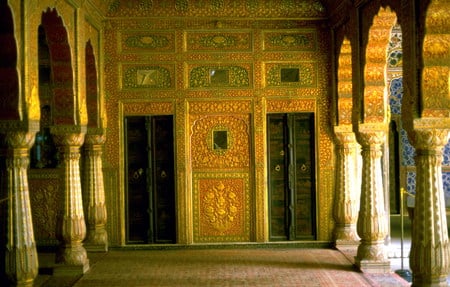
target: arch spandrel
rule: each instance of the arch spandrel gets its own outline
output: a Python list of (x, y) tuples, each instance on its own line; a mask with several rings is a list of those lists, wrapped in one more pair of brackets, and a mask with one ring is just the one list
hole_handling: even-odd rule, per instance
[(353, 91), (352, 78), (352, 54), (351, 44), (349, 39), (345, 37), (342, 43), (340, 50), (338, 62), (338, 75), (337, 92), (338, 96), (337, 115), (338, 125), (351, 125), (352, 121), (352, 116), (353, 102), (352, 95)]
[(378, 12), (373, 19), (372, 25), (367, 32), (367, 45), (365, 46), (364, 71), (364, 78), (363, 104), (364, 109), (362, 122), (366, 123), (387, 123), (389, 115), (386, 84), (386, 67), (387, 49), (390, 39), (390, 31), (395, 24), (397, 18), (395, 13), (388, 7), (386, 8), (380, 8)]
[(450, 17), (448, 12), (450, 8), (450, 3), (443, 1), (431, 1), (426, 11), (422, 54), (423, 60), (423, 68), (421, 78), (422, 93), (420, 93), (422, 106), (422, 111), (421, 116), (425, 118), (446, 118), (450, 117)]

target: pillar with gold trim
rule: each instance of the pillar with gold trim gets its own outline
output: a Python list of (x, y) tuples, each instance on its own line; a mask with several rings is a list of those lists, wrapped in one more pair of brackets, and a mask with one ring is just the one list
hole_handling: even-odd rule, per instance
[(85, 248), (89, 251), (108, 251), (108, 235), (106, 230), (107, 212), (105, 202), (105, 196), (102, 163), (102, 153), (103, 145), (105, 142), (105, 136), (101, 133), (91, 133), (89, 128), (85, 138), (84, 177), (84, 189), (83, 193), (85, 204), (87, 207), (87, 237), (84, 243)]
[(35, 243), (34, 234), (29, 196), (28, 179), (27, 172), (29, 165), (29, 150), (34, 142), (36, 132), (18, 131), (10, 131), (5, 134), (6, 148), (6, 160), (7, 216), (7, 237), (5, 257), (6, 274), (11, 284), (15, 286), (33, 286), (33, 283), (38, 273), (38, 256)]
[(445, 204), (445, 199), (443, 190), (442, 171), (442, 166), (443, 150), (449, 139), (449, 135), (450, 129), (442, 129), (427, 127), (419, 127), (427, 120), (420, 119), (414, 121), (415, 129), (415, 141), (416, 155), (415, 159), (416, 167), (416, 194), (414, 218), (412, 222), (412, 236), (410, 256), (410, 265), (413, 275), (413, 286), (447, 286), (447, 280), (450, 270), (450, 253)]
[(354, 134), (351, 125), (346, 126), (335, 126), (335, 134), (337, 141), (336, 187), (333, 213), (336, 223), (334, 231), (334, 242), (337, 248), (357, 247), (360, 239), (356, 230), (356, 225), (358, 217), (360, 188), (357, 171), (358, 171), (358, 163), (357, 159), (358, 145)]
[(84, 274), (89, 268), (89, 263), (86, 250), (83, 245), (83, 241), (86, 236), (86, 226), (83, 208), (82, 194), (80, 172), (80, 148), (84, 142), (85, 134), (85, 127), (75, 126), (63, 127), (65, 126), (56, 126), (50, 129), (59, 152), (62, 187), (61, 194), (62, 202), (60, 202), (59, 209), (57, 215), (57, 235), (60, 245), (56, 255), (56, 262), (58, 265), (53, 272), (60, 275), (69, 274)]
[(386, 142), (387, 127), (383, 124), (377, 124), (361, 124), (357, 135), (358, 140), (362, 147), (362, 177), (361, 192), (359, 216), (357, 222), (357, 232), (361, 239), (355, 260), (356, 265), (364, 272), (375, 273), (385, 273), (390, 272), (390, 262), (388, 259), (385, 244), (385, 239), (388, 232), (388, 222), (386, 212), (384, 196), (384, 187), (382, 173), (382, 145)]

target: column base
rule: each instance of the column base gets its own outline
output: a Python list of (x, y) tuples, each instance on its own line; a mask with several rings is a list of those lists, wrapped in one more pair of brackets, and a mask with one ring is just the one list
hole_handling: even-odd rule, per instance
[(352, 250), (354, 249), (356, 254), (360, 241), (358, 240), (336, 240), (334, 243), (334, 247), (337, 249), (342, 249), (346, 250), (350, 249)]
[(77, 265), (57, 264), (55, 265), (53, 271), (53, 275), (56, 276), (73, 276), (82, 275), (86, 273), (89, 269), (90, 268), (89, 264), (89, 260), (87, 259), (85, 263), (82, 265)]
[(436, 287), (445, 287), (449, 286), (447, 282), (447, 277), (431, 278), (428, 279), (430, 280), (423, 280), (423, 278), (416, 278), (418, 277), (413, 275), (413, 285), (411, 286), (417, 286)]
[(105, 229), (96, 229), (98, 230), (92, 229), (94, 230), (89, 230), (88, 235), (86, 240), (84, 241), (83, 246), (87, 251), (92, 252), (107, 252), (108, 250), (108, 238), (107, 233)]
[(389, 260), (385, 261), (363, 260), (361, 260), (356, 257), (355, 258), (355, 264), (362, 272), (367, 273), (391, 273), (391, 269), (390, 262)]
[(87, 242), (83, 244), (83, 245), (87, 252), (108, 252), (108, 245), (106, 244), (91, 244), (88, 242)]

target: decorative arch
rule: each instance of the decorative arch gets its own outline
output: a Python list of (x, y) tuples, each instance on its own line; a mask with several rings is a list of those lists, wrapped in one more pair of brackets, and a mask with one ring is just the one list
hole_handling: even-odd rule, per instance
[(429, 5), (426, 3), (420, 4), (429, 7), (423, 7), (425, 12), (425, 25), (424, 29), (422, 53), (423, 61), (423, 67), (420, 84), (423, 92), (419, 93), (421, 105), (421, 117), (446, 118), (450, 117), (450, 17), (448, 12), (450, 8), (450, 4), (445, 1), (429, 1)]
[(71, 59), (71, 52), (66, 29), (56, 9), (52, 9), (48, 8), (42, 15), (41, 22), (47, 42), (50, 55), (50, 62), (52, 89), (52, 110), (51, 112), (53, 125), (73, 125), (77, 123), (76, 112), (76, 102), (73, 87), (73, 71)]
[(361, 117), (361, 121), (365, 123), (386, 123), (388, 119), (388, 103), (386, 83), (386, 70), (387, 48), (389, 45), (391, 31), (397, 19), (396, 14), (388, 7), (386, 8), (380, 8), (378, 12), (373, 19), (371, 27), (368, 30), (366, 42), (363, 40), (364, 69), (363, 71), (364, 81)]
[(352, 95), (353, 91), (352, 78), (352, 51), (351, 44), (350, 40), (345, 36), (341, 45), (338, 61), (337, 74), (338, 83), (337, 81), (337, 124), (342, 125), (351, 125), (352, 121), (352, 114), (353, 102)]
[(12, 13), (7, 3), (5, 0), (0, 0), (0, 42), (2, 43), (0, 47), (0, 111), (1, 109), (0, 120), (21, 120), (22, 115), (21, 113), (19, 95), (19, 80), (17, 70), (17, 48), (14, 33), (14, 26)]
[(86, 44), (85, 48), (86, 66), (86, 97), (87, 105), (88, 123), (87, 128), (101, 128), (99, 102), (97, 72), (96, 61), (94, 53), (93, 47), (90, 40)]

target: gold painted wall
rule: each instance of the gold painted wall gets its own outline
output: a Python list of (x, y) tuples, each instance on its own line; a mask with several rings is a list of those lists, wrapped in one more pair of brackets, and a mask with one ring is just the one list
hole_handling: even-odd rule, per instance
[[(318, 241), (330, 241), (332, 228), (331, 212), (333, 188), (333, 149), (330, 131), (328, 91), (330, 69), (329, 48), (329, 36), (321, 18), (297, 19), (277, 17), (255, 18), (220, 18), (196, 17), (194, 12), (191, 17), (114, 18), (106, 21), (104, 36), (104, 69), (105, 105), (108, 119), (107, 140), (105, 147), (105, 171), (118, 177), (105, 181), (108, 210), (108, 230), (112, 246), (125, 244), (124, 157), (123, 117), (130, 115), (150, 115), (173, 114), (175, 120), (177, 224), (177, 242), (181, 244), (223, 242), (268, 242), (268, 219), (266, 133), (266, 113), (315, 112), (316, 141)], [(228, 136), (227, 150), (214, 149), (213, 131), (226, 131)], [(298, 72), (298, 80), (282, 74), (282, 70)]]

